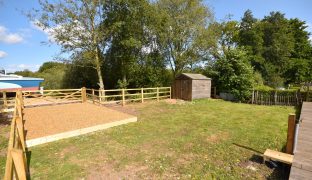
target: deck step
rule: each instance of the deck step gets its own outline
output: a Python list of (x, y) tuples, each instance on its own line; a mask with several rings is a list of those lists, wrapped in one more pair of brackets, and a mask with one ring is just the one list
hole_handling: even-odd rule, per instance
[(267, 160), (272, 160), (282, 162), (288, 164), (290, 164), (291, 165), (293, 161), (293, 157), (294, 157), (293, 155), (277, 151), (273, 150), (267, 149), (264, 154), (263, 156), (264, 160), (264, 162)]

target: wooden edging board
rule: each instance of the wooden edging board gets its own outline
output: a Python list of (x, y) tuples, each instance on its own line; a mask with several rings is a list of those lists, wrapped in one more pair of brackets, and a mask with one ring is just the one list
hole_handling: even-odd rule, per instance
[(55, 141), (63, 139), (77, 136), (93, 132), (106, 129), (117, 126), (133, 122), (137, 122), (137, 117), (131, 117), (133, 118), (129, 118), (122, 120), (103, 124), (85, 128), (77, 129), (78, 130), (69, 131), (62, 133), (52, 135), (38, 138), (27, 140), (26, 143), (27, 147), (30, 147)]

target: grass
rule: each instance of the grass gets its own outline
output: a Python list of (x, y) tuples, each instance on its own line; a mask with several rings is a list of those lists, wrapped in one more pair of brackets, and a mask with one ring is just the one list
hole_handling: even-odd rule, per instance
[[(261, 163), (261, 158), (259, 152), (264, 152), (266, 148), (282, 150), (286, 142), (287, 120), (288, 113), (293, 113), (295, 108), (274, 106), (263, 106), (233, 103), (219, 100), (199, 100), (191, 103), (177, 104), (169, 104), (165, 102), (137, 104), (133, 104), (125, 107), (137, 110), (139, 122), (117, 127), (91, 134), (34, 147), (30, 149), (30, 163), (32, 179), (56, 179), (101, 178), (115, 179), (119, 177), (125, 178), (186, 179), (260, 179), (269, 178), (276, 179), (284, 177), (277, 169), (271, 169)], [(1, 161), (0, 165), (2, 174), (4, 168), (3, 157), (0, 156)], [(1, 142), (0, 149), (4, 148)]]

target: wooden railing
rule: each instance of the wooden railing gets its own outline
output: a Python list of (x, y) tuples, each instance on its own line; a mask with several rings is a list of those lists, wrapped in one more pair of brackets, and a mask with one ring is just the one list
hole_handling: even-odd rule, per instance
[(138, 102), (136, 101), (143, 102), (149, 99), (154, 99), (158, 100), (167, 98), (171, 98), (171, 87), (158, 87), (154, 88), (145, 88), (123, 89), (118, 89), (104, 90), (86, 89), (86, 94), (87, 98), (86, 99), (91, 101), (94, 103), (106, 104), (109, 103), (119, 103), (123, 105), (124, 105), (128, 102)]
[(31, 98), (45, 99), (46, 100), (55, 103), (63, 102), (64, 100), (69, 101), (81, 101), (81, 96), (82, 98), (81, 91), (83, 89), (57, 89), (55, 90), (44, 90), (26, 91), (22, 91), (24, 99)]
[(0, 94), (0, 113), (5, 112), (13, 112), (15, 104), (15, 97), (8, 97), (8, 93), (5, 91), (1, 91)]
[[(60, 104), (76, 102), (82, 102), (91, 101), (94, 103), (106, 104), (111, 103), (120, 103), (124, 105), (128, 102), (133, 102), (137, 101), (144, 102), (144, 100), (152, 99), (156, 99), (158, 100), (166, 98), (171, 98), (171, 87), (140, 88), (126, 89), (116, 89), (104, 90), (92, 89), (88, 89), (84, 88), (78, 89), (68, 89), (46, 90), (22, 91), (22, 95), (26, 107), (45, 105), (56, 104)], [(7, 97), (5, 92), (2, 92), (2, 97), (0, 97), (0, 104), (2, 104), (1, 112), (12, 112), (14, 109), (14, 105), (15, 99)]]
[(25, 134), (23, 118), (23, 111), (24, 107), (22, 94), (21, 90), (16, 92), (15, 104), (13, 114), (13, 118), (11, 122), (11, 127), (8, 147), (7, 158), (5, 170), (4, 180), (18, 179), (22, 179), (22, 180), (26, 179), (28, 174), (27, 161), (26, 151)]

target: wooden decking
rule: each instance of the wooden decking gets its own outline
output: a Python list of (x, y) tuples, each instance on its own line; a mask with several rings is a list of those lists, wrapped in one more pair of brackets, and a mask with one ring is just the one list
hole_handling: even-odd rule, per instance
[(296, 150), (294, 154), (294, 160), (292, 165), (289, 179), (293, 180), (297, 180), (312, 179), (312, 102), (304, 102), (302, 106), (302, 108), (300, 118), (303, 121), (300, 125), (298, 139), (297, 146)]

